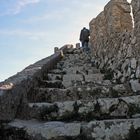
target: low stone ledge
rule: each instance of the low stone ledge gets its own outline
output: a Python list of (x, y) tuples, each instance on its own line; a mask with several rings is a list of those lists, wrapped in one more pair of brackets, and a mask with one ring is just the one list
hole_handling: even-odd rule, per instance
[(131, 140), (140, 139), (139, 131), (140, 129), (140, 120), (139, 118), (137, 119), (123, 119), (113, 120), (95, 121), (89, 122), (88, 124), (83, 126), (82, 130), (83, 134), (83, 136), (85, 139), (86, 140), (90, 139), (99, 140)]
[(69, 138), (70, 138), (74, 139), (80, 135), (81, 124), (79, 123), (72, 123), (56, 122), (49, 122), (43, 123), (35, 121), (27, 121), (19, 120), (15, 120), (15, 121), (10, 123), (9, 126), (10, 127), (16, 128), (18, 130), (24, 130), (28, 135), (29, 136), (35, 140), (41, 139), (46, 140), (57, 140), (63, 138), (61, 139), (65, 140)]
[(27, 102), (27, 94), (31, 88), (32, 88), (38, 84), (38, 80), (41, 79), (42, 76), (44, 72), (47, 72), (54, 67), (55, 64), (62, 58), (61, 51), (65, 50), (69, 47), (66, 45), (60, 49), (62, 50), (46, 58), (39, 61), (34, 64), (29, 66), (22, 71), (4, 81), (0, 83), (0, 121), (10, 121), (13, 119), (14, 119), (18, 112), (20, 107)]
[[(139, 118), (137, 119), (124, 119), (110, 120), (96, 121), (92, 121), (88, 123), (86, 122), (75, 122), (71, 123), (57, 122), (38, 122), (34, 120), (26, 121), (20, 120), (16, 120), (8, 124), (8, 128), (14, 129), (14, 132), (13, 137), (20, 135), (26, 134), (26, 139), (29, 140), (36, 140), (40, 139), (47, 140), (70, 140), (68, 139), (75, 140), (83, 139), (86, 140), (131, 140), (140, 139), (139, 131), (140, 129), (140, 120)], [(23, 132), (23, 134), (19, 134), (19, 132)], [(6, 132), (6, 131), (7, 130), (3, 131)], [(16, 140), (18, 139), (13, 139)]]
[(138, 95), (139, 96), (134, 96), (115, 98), (102, 98), (91, 101), (84, 101), (80, 100), (74, 101), (56, 102), (52, 103), (31, 103), (27, 106), (25, 108), (19, 117), (21, 118), (28, 119), (32, 119), (32, 118), (40, 120), (52, 120), (50, 121), (59, 120), (68, 121), (77, 120), (92, 121), (90, 120), (96, 119), (100, 120), (105, 119), (127, 118), (137, 117), (135, 115), (140, 113), (140, 96)]

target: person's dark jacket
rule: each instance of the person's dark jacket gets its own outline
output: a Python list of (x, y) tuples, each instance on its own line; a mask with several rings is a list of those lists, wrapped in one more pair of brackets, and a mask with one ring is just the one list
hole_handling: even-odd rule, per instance
[(89, 36), (90, 34), (88, 29), (84, 28), (81, 30), (80, 37), (80, 41), (89, 41)]

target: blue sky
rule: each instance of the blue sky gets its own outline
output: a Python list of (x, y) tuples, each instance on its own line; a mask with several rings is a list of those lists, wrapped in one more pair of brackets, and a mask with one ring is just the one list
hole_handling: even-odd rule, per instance
[(96, 17), (103, 9), (105, 5), (110, 0), (98, 0), (100, 1), (94, 0), (0, 0), (0, 60), (0, 81), (5, 79), (20, 71), (27, 66), (39, 60), (52, 54), (54, 47), (60, 47), (66, 44), (74, 44), (79, 41), (79, 34), (82, 27), (87, 27), (92, 18)]

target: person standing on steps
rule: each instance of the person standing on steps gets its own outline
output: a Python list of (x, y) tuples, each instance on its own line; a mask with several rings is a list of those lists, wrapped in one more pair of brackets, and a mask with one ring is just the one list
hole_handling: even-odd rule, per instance
[(88, 45), (90, 33), (89, 30), (84, 27), (83, 28), (80, 33), (80, 39), (79, 39), (81, 42), (83, 50), (87, 52), (89, 51), (89, 49)]

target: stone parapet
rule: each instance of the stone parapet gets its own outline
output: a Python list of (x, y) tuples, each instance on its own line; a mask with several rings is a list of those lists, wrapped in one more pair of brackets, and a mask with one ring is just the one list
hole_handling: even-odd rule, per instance
[(22, 71), (4, 81), (0, 83), (0, 121), (9, 121), (15, 118), (16, 115), (19, 110), (17, 109), (23, 104), (27, 102), (27, 97), (26, 99), (27, 94), (31, 89), (37, 85), (39, 80), (40, 80), (44, 73), (52, 69), (57, 62), (61, 60), (62, 56), (62, 52), (65, 53), (65, 52), (69, 46), (65, 45), (59, 50), (62, 50), (54, 54), (37, 62), (36, 63), (29, 66)]

